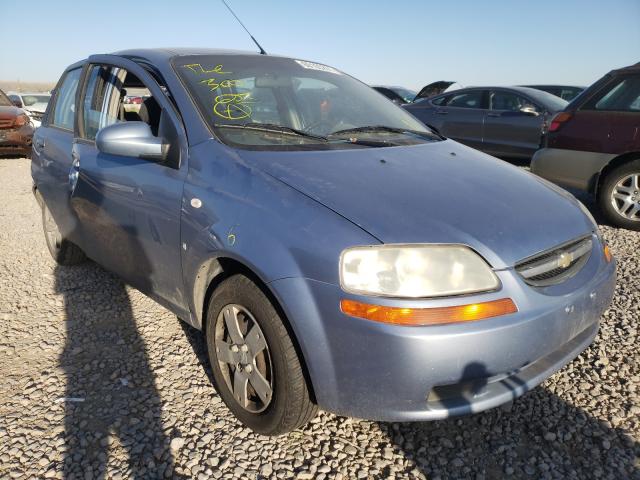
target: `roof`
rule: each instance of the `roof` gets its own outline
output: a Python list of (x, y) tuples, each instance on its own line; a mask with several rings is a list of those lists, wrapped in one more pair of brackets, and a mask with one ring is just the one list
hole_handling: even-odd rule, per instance
[(235, 55), (260, 56), (260, 52), (225, 49), (203, 48), (154, 48), (152, 49), (130, 49), (114, 52), (113, 55), (145, 58), (152, 62), (167, 62), (172, 58), (177, 56), (198, 55)]

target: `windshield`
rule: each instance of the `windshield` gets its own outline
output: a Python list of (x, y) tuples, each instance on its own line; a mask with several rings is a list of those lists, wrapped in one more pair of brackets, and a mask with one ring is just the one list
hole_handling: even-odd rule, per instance
[(13, 105), (9, 98), (0, 90), (0, 106), (11, 106)]
[(442, 139), (412, 116), (364, 84), (341, 72), (325, 65), (294, 59), (267, 56), (231, 55), (201, 56), (176, 57), (174, 64), (175, 69), (190, 93), (205, 120), (223, 142), (242, 147), (268, 149), (310, 148), (315, 149), (409, 145)]
[(393, 91), (395, 92), (403, 98), (407, 103), (411, 103), (415, 98), (417, 94), (417, 92), (407, 89), (399, 87), (392, 87)]
[(22, 94), (22, 99), (23, 103), (26, 107), (31, 106), (37, 104), (42, 104), (46, 105), (50, 99), (50, 95), (46, 95), (44, 94), (40, 95), (28, 94)]

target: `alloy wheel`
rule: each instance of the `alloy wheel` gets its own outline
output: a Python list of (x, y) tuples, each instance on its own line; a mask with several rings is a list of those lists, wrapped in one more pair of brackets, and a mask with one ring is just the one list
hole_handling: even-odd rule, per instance
[(614, 187), (611, 194), (611, 204), (616, 212), (621, 216), (629, 220), (636, 221), (640, 221), (640, 173), (633, 173), (623, 177)]
[(263, 332), (256, 320), (246, 308), (237, 304), (230, 304), (221, 309), (216, 321), (215, 332), (215, 346), (218, 363), (227, 387), (231, 391), (236, 402), (247, 411), (254, 413), (259, 413), (265, 410), (272, 401), (273, 391), (273, 373), (270, 352)]

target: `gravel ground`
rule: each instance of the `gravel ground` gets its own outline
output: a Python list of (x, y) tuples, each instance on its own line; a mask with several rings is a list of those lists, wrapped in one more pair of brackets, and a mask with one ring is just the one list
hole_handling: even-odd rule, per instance
[(356, 420), (322, 413), (307, 428), (279, 438), (259, 437), (240, 425), (229, 413), (210, 384), (203, 340), (198, 332), (179, 322), (175, 316), (91, 262), (77, 267), (56, 267), (45, 248), (38, 206), (32, 196), (28, 159), (0, 159), (0, 478), (252, 478), (350, 479), (355, 478), (606, 478), (613, 479), (640, 478), (640, 371), (638, 351), (640, 310), (639, 234), (603, 226), (603, 232), (619, 262), (619, 280), (613, 305), (605, 314), (597, 341), (573, 363), (513, 404), (469, 417), (428, 423), (382, 423)]

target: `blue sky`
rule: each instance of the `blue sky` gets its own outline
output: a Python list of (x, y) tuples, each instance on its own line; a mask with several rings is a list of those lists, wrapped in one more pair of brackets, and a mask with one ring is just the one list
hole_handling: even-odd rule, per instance
[[(602, 0), (466, 1), (445, 2), (398, 0), (393, 2), (351, 1), (228, 0), (232, 7), (268, 52), (327, 63), (372, 84), (396, 84), (416, 88), (439, 79), (454, 80), (464, 85), (541, 83), (590, 84), (610, 69), (640, 62), (640, 0)], [(160, 0), (58, 1), (31, 0), (26, 7), (24, 2), (2, 2), (0, 9), (4, 20), (0, 32), (0, 80), (55, 81), (65, 66), (92, 53), (104, 53), (126, 48), (169, 46), (201, 46), (254, 50), (252, 42), (218, 0), (187, 0), (164, 2)]]

